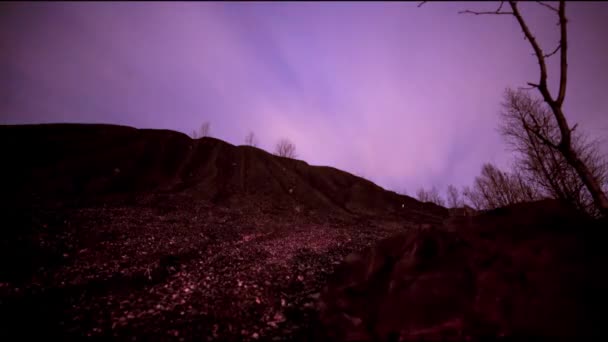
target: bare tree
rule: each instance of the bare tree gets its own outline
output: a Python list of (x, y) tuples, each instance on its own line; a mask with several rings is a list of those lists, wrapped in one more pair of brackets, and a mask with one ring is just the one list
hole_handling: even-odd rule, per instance
[(290, 141), (288, 139), (282, 138), (277, 144), (275, 148), (275, 154), (282, 157), (291, 158), (293, 159), (297, 157), (295, 152), (296, 148), (294, 144)]
[(447, 189), (447, 203), (448, 207), (453, 208), (463, 207), (464, 203), (461, 198), (458, 190), (455, 186), (451, 185), (449, 185)]
[(193, 130), (191, 134), (192, 139), (196, 139), (205, 137), (209, 136), (210, 127), (210, 123), (207, 121), (203, 123), (198, 131), (197, 130)]
[(199, 133), (199, 137), (208, 137), (209, 135), (210, 127), (210, 123), (207, 121), (201, 125)]
[[(530, 94), (521, 90), (517, 91), (507, 89), (501, 115), (500, 131), (517, 157), (516, 162), (516, 169), (521, 170), (525, 178), (532, 183), (546, 196), (566, 201), (593, 216), (599, 216), (599, 212), (590, 193), (572, 165), (568, 163), (563, 154), (542, 141), (538, 135), (542, 135), (546, 140), (554, 143), (560, 138), (560, 132), (550, 110), (542, 100), (533, 98)], [(606, 188), (608, 184), (608, 166), (606, 160), (600, 155), (597, 140), (590, 141), (579, 131), (572, 131), (572, 148), (586, 165), (594, 177), (599, 181), (602, 188)]]
[(250, 131), (245, 138), (245, 143), (250, 146), (257, 147), (257, 141), (255, 137), (255, 135), (253, 131)]
[(477, 210), (481, 210), (486, 208), (485, 202), (481, 193), (481, 192), (475, 190), (470, 188), (469, 186), (465, 186), (462, 190), (463, 201), (468, 201), (468, 203), (465, 203)]
[[(563, 110), (563, 105), (566, 95), (568, 67), (568, 33), (565, 1), (561, 0), (558, 7), (539, 1), (537, 3), (547, 8), (556, 14), (559, 18), (560, 40), (556, 48), (549, 53), (545, 53), (528, 26), (519, 9), (517, 1), (508, 1), (511, 11), (502, 10), (505, 1), (501, 1), (496, 11), (481, 12), (468, 10), (462, 11), (460, 13), (479, 15), (506, 15), (513, 16), (518, 23), (526, 39), (533, 49), (539, 66), (540, 75), (538, 83), (528, 82), (532, 89), (537, 89), (548, 106), (560, 134), (555, 140), (543, 134), (543, 132), (532, 129), (531, 131), (545, 145), (559, 152), (564, 158), (568, 164), (572, 166), (578, 176), (589, 192), (597, 209), (604, 217), (608, 217), (608, 198), (602, 188), (600, 180), (595, 176), (589, 166), (573, 146), (572, 133), (578, 125), (570, 127)], [(550, 93), (547, 81), (548, 77), (546, 59), (560, 52), (559, 90), (556, 97)]]
[(423, 188), (419, 188), (416, 193), (416, 196), (419, 201), (424, 202), (428, 202), (430, 201), (430, 197), (426, 190)]
[(475, 209), (481, 210), (484, 209), (491, 209), (505, 206), (517, 203), (536, 200), (541, 198), (536, 190), (524, 179), (520, 173), (510, 173), (502, 171), (492, 164), (487, 163), (483, 165), (481, 175), (476, 177), (472, 188), (466, 187), (463, 190), (463, 195)]
[(433, 186), (431, 190), (427, 191), (422, 188), (419, 188), (416, 193), (418, 200), (422, 202), (429, 202), (434, 203), (441, 206), (445, 206), (445, 202), (444, 201), (439, 194), (438, 190)]

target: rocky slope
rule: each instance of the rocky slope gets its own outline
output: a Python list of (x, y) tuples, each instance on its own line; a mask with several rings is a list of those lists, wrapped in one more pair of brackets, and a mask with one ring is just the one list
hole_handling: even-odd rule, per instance
[(163, 130), (140, 130), (129, 127), (106, 125), (51, 124), (47, 125), (0, 126), (0, 144), (6, 167), (1, 169), (0, 180), (8, 195), (1, 198), (9, 205), (17, 200), (24, 203), (31, 203), (33, 199), (70, 200), (99, 203), (106, 199), (114, 202), (122, 195), (132, 198), (138, 194), (152, 192), (162, 193), (189, 192), (195, 198), (223, 206), (241, 208), (254, 202), (256, 207), (262, 204), (282, 210), (296, 210), (307, 213), (311, 211), (344, 215), (367, 216), (390, 215), (432, 221), (447, 215), (447, 210), (430, 203), (421, 203), (409, 197), (385, 190), (369, 181), (331, 167), (311, 166), (303, 161), (277, 157), (260, 149), (248, 146), (235, 146), (214, 138), (192, 139), (178, 132)]
[(213, 138), (193, 139), (176, 132), (105, 125), (58, 125), (0, 126), (0, 146), (4, 162), (1, 172), (0, 218), (1, 222), (0, 269), (1, 335), (70, 339), (95, 336), (118, 339), (195, 340), (309, 340), (319, 322), (315, 303), (324, 280), (347, 254), (372, 245), (375, 241), (423, 223), (441, 222), (448, 210), (387, 191), (366, 180), (329, 167), (311, 166), (302, 161), (276, 157), (262, 150), (245, 146), (234, 146)]
[(446, 209), (384, 190), (370, 182), (338, 170), (274, 156), (256, 148), (231, 145), (211, 137), (195, 140), (176, 132), (105, 125), (58, 125), (0, 126), (0, 148), (4, 162), (0, 172), (0, 326), (0, 340), (33, 338), (76, 340), (93, 337), (118, 340), (217, 341), (267, 340), (272, 341), (338, 341), (476, 340), (501, 337), (594, 338), (604, 334), (602, 309), (606, 307), (606, 224), (586, 218), (562, 203), (547, 201), (523, 204), (470, 216), (448, 217)]

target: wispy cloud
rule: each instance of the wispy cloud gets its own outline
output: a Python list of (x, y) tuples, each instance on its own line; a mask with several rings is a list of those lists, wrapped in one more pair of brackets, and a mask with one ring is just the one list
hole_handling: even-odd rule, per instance
[[(420, 187), (470, 184), (483, 162), (490, 161), (503, 165), (510, 159), (496, 131), (497, 116), (504, 87), (521, 85), (537, 76), (537, 66), (515, 22), (509, 18), (461, 16), (455, 13), (466, 6), (491, 6), (479, 3), (430, 3), (418, 9), (415, 3), (153, 3), (49, 3), (3, 4), (0, 13), (0, 88), (4, 96), (0, 98), (1, 123), (56, 122), (108, 122), (143, 127), (166, 128), (189, 132), (206, 120), (211, 122), (211, 134), (235, 144), (241, 144), (248, 130), (253, 130), (264, 148), (272, 150), (278, 138), (287, 137), (296, 143), (299, 156), (312, 164), (330, 165), (363, 175), (386, 187), (413, 192)], [(571, 81), (567, 103), (568, 115), (598, 136), (597, 126), (607, 125), (608, 102), (601, 92), (608, 87), (608, 48), (602, 43), (608, 30), (606, 4), (571, 4), (569, 8), (571, 20)], [(538, 6), (525, 5), (543, 43), (554, 45), (554, 19)]]

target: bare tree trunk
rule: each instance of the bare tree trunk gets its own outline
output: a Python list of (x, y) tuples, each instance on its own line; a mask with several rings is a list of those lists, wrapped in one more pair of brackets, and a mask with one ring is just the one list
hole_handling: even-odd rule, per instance
[(545, 58), (551, 55), (545, 55), (543, 51), (532, 34), (517, 7), (517, 1), (508, 1), (516, 18), (526, 37), (532, 46), (539, 63), (540, 71), (540, 82), (537, 84), (528, 83), (540, 91), (546, 103), (550, 106), (558, 125), (561, 135), (560, 143), (556, 146), (545, 139), (541, 139), (562, 153), (567, 162), (574, 168), (592, 196), (596, 206), (604, 217), (608, 217), (608, 199), (602, 189), (598, 181), (589, 170), (587, 166), (572, 148), (571, 137), (571, 133), (574, 128), (571, 129), (562, 110), (562, 105), (565, 97), (567, 82), (567, 71), (568, 67), (567, 58), (567, 50), (568, 46), (567, 33), (567, 19), (565, 15), (565, 1), (561, 0), (557, 11), (559, 16), (560, 34), (561, 38), (558, 48), (560, 51), (560, 81), (558, 97), (554, 100), (549, 91), (547, 84), (547, 71)]
[[(500, 2), (499, 7), (494, 11), (476, 11), (466, 10), (458, 12), (463, 14), (484, 15), (511, 15), (515, 17), (526, 38), (534, 50), (540, 70), (540, 77), (539, 84), (528, 82), (529, 85), (539, 90), (544, 100), (549, 106), (558, 125), (561, 137), (558, 146), (538, 132), (534, 132), (543, 143), (560, 152), (566, 160), (574, 169), (592, 196), (596, 207), (604, 217), (608, 218), (608, 200), (597, 178), (590, 172), (589, 168), (572, 147), (571, 134), (576, 127), (570, 128), (562, 109), (566, 93), (567, 83), (568, 58), (567, 19), (565, 13), (565, 0), (560, 0), (559, 7), (540, 1), (536, 2), (558, 14), (559, 19), (560, 33), (560, 43), (551, 53), (545, 54), (523, 18), (517, 6), (517, 1), (509, 0), (511, 11), (503, 10), (504, 1)], [(556, 100), (551, 95), (547, 83), (547, 68), (545, 60), (560, 51), (560, 69), (559, 88)], [(426, 1), (422, 1), (419, 6), (423, 5)]]
[(600, 211), (603, 217), (608, 218), (608, 198), (595, 178), (589, 170), (587, 166), (569, 146), (560, 146), (560, 151), (568, 162), (575, 170), (589, 191), (597, 207)]

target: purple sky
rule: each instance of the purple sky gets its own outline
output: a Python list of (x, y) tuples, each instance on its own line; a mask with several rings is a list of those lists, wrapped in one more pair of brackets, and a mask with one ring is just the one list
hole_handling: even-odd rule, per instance
[[(122, 124), (142, 128), (165, 128), (189, 133), (207, 120), (211, 123), (211, 135), (235, 144), (243, 144), (246, 133), (253, 129), (262, 148), (271, 151), (278, 138), (287, 137), (296, 143), (298, 156), (311, 164), (333, 166), (365, 177), (386, 188), (413, 194), (418, 187), (435, 185), (442, 193), (449, 183), (459, 186), (470, 184), (484, 161), (506, 166), (510, 157), (496, 129), (503, 89), (538, 81), (538, 65), (513, 16), (469, 16), (456, 14), (461, 9), (494, 10), (494, 3), (428, 3), (418, 9), (415, 2), (215, 3), (200, 2), (154, 3), (59, 3), (0, 3), (0, 124), (55, 122), (96, 122)], [(570, 80), (565, 106), (567, 117), (594, 137), (608, 136), (608, 3), (567, 3), (570, 28)], [(519, 6), (546, 50), (552, 50), (559, 39), (554, 14), (533, 2)], [(550, 64), (554, 72), (558, 58), (553, 58)], [(601, 147), (608, 152), (608, 140)]]

